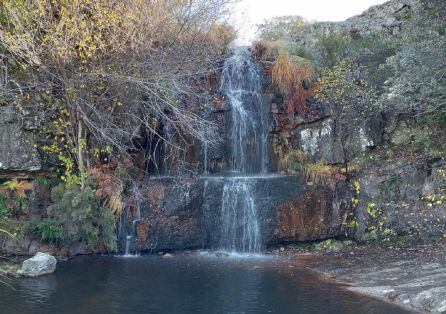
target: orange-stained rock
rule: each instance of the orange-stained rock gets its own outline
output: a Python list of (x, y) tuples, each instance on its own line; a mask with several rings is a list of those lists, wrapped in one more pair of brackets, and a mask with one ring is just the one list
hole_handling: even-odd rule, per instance
[(343, 224), (342, 225), (344, 215), (333, 206), (335, 202), (334, 197), (334, 192), (329, 186), (319, 185), (314, 185), (306, 189), (302, 196), (292, 201), (287, 202), (277, 208), (277, 236), (280, 241), (306, 241), (315, 240), (338, 236), (342, 234)]
[[(169, 177), (149, 180), (139, 188), (142, 196), (141, 219), (136, 226), (135, 251), (166, 251), (199, 248), (218, 248), (220, 241), (222, 221), (222, 197), (225, 185), (230, 179), (223, 177), (207, 178), (176, 178)], [(258, 220), (261, 241), (264, 248), (271, 244), (294, 241), (309, 241), (345, 235), (344, 217), (349, 206), (344, 182), (333, 185), (326, 183), (307, 185), (303, 177), (298, 175), (288, 176), (262, 177), (248, 178)], [(127, 229), (131, 228), (132, 217), (129, 217)]]

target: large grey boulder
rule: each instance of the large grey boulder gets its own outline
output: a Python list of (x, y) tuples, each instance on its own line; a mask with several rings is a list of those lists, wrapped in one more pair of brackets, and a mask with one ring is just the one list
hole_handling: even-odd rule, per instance
[(35, 256), (31, 258), (24, 261), (21, 268), (18, 272), (19, 275), (30, 277), (34, 277), (54, 272), (56, 268), (57, 260), (51, 255), (47, 253), (37, 252)]

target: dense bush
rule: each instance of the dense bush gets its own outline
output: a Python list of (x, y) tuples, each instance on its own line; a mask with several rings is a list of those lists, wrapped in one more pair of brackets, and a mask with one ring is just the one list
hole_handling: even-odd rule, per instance
[(45, 156), (45, 160), (59, 170), (59, 177), (67, 184), (76, 183), (85, 186), (86, 170), (103, 155), (107, 155), (113, 150), (122, 156), (141, 148), (134, 143), (146, 141), (144, 137), (158, 136), (163, 120), (167, 120), (179, 134), (171, 147), (181, 147), (190, 143), (185, 139), (194, 138), (204, 142), (214, 143), (218, 140), (215, 126), (196, 113), (201, 109), (202, 95), (201, 81), (204, 75), (215, 71), (235, 35), (233, 28), (224, 22), (228, 0), (172, 0), (156, 1), (123, 0), (119, 1), (99, 0), (80, 0), (66, 1), (32, 0), (25, 1), (3, 0), (0, 4), (0, 103), (12, 106), (18, 116), (27, 111), (46, 119), (39, 119), (40, 126), (35, 132), (39, 153)]
[(116, 250), (115, 217), (107, 208), (100, 206), (93, 189), (87, 187), (83, 190), (77, 185), (71, 185), (67, 187), (63, 185), (59, 185), (52, 190), (52, 199), (55, 203), (48, 208), (48, 213), (52, 220), (42, 227), (47, 228), (46, 231), (50, 231), (56, 233), (55, 225), (63, 227), (63, 240), (66, 244), (77, 242), (82, 242), (90, 246), (99, 245), (103, 245), (110, 250)]
[(315, 66), (319, 69), (324, 69), (333, 67), (345, 60), (351, 60), (367, 68), (369, 80), (375, 87), (380, 89), (391, 73), (389, 72), (389, 68), (386, 64), (387, 59), (395, 54), (395, 49), (398, 44), (398, 40), (394, 38), (390, 38), (382, 35), (374, 35), (362, 36), (357, 38), (340, 32), (333, 32), (321, 37), (318, 41), (312, 54), (315, 56)]
[(3, 226), (4, 222), (6, 222), (9, 217), (10, 213), (7, 204), (7, 200), (6, 196), (2, 195), (0, 195), (0, 222)]
[(334, 32), (323, 36), (319, 39), (316, 46), (316, 50), (318, 55), (318, 61), (322, 67), (331, 67), (335, 65), (342, 60), (350, 56), (351, 56), (352, 46), (352, 42), (345, 34), (338, 32)]
[(20, 180), (14, 179), (3, 182), (0, 186), (0, 233), (7, 234), (10, 236), (15, 236), (22, 232), (22, 223), (18, 220), (29, 214), (30, 206), (30, 196), (34, 187), (33, 183), (25, 180)]
[(30, 230), (33, 236), (39, 240), (39, 242), (47, 244), (59, 246), (59, 245), (63, 244), (64, 238), (63, 227), (56, 222), (50, 219), (46, 219), (41, 221), (36, 224), (32, 230)]

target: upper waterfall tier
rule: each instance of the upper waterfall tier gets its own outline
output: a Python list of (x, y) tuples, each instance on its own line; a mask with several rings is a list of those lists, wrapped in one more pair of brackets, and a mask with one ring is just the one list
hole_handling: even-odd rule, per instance
[(220, 90), (226, 96), (231, 108), (231, 128), (229, 136), (229, 145), (231, 149), (231, 156), (230, 161), (232, 170), (244, 174), (266, 173), (268, 170), (268, 152), (267, 147), (269, 128), (269, 111), (267, 107), (267, 103), (262, 94), (262, 88), (265, 78), (261, 66), (252, 59), (251, 53), (247, 47), (239, 47), (234, 50), (233, 55), (225, 61), (221, 78)]

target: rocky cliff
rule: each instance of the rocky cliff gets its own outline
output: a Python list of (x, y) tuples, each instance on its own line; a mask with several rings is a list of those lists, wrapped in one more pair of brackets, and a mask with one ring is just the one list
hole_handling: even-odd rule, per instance
[(380, 5), (373, 6), (359, 15), (350, 18), (342, 22), (319, 22), (306, 24), (299, 28), (299, 32), (293, 35), (292, 39), (304, 47), (313, 48), (321, 37), (328, 35), (334, 32), (341, 32), (355, 37), (380, 34), (384, 34), (387, 36), (393, 36), (398, 34), (404, 29), (408, 27), (408, 22), (413, 16), (418, 14), (422, 6), (421, 0), (392, 0)]
[(33, 131), (37, 130), (38, 122), (38, 117), (29, 112), (18, 112), (13, 105), (0, 106), (0, 179), (16, 177), (21, 178), (28, 178), (34, 173), (42, 170), (40, 157), (34, 145), (33, 138), (34, 136)]
[[(444, 47), (445, 4), (441, 1), (394, 0), (371, 8), (359, 15), (342, 22), (311, 23), (302, 26), (290, 39), (293, 45), (307, 49), (312, 54), (315, 67), (331, 67), (327, 60), (332, 52), (336, 52), (338, 60), (342, 59), (342, 52), (356, 64), (366, 65), (371, 76), (376, 68), (384, 72), (373, 83), (378, 91), (377, 103), (366, 117), (356, 120), (354, 114), (349, 117), (350, 128), (348, 138), (352, 145), (348, 153), (354, 198), (355, 224), (355, 236), (361, 239), (376, 238), (380, 233), (385, 239), (394, 235), (401, 235), (421, 237), (440, 236), (446, 232), (446, 222), (444, 160), (444, 143), (441, 139), (444, 126), (435, 122), (435, 110), (441, 110), (441, 92), (424, 92), (428, 85), (434, 91), (439, 82), (425, 70), (431, 68), (440, 74), (444, 69), (444, 60), (440, 52)], [(324, 160), (333, 164), (340, 164), (344, 158), (341, 144), (342, 139), (336, 129), (335, 116), (330, 115), (330, 110), (320, 110), (316, 119), (303, 118), (289, 133), (294, 147), (305, 152), (311, 160)], [(442, 60), (430, 66), (423, 56), (436, 55), (430, 59)], [(424, 104), (431, 101), (435, 103), (425, 114)], [(368, 108), (358, 107), (356, 116)], [(377, 48), (383, 41), (387, 46), (381, 50)], [(353, 180), (357, 181), (357, 188), (353, 188)], [(311, 107), (314, 102), (306, 102)], [(432, 113), (432, 117), (422, 118)]]
[[(207, 248), (219, 249), (224, 206), (222, 199), (224, 186), (230, 178), (220, 177), (209, 177), (207, 178), (161, 178), (149, 180), (139, 187), (141, 200), (137, 209), (137, 201), (128, 209), (127, 218), (121, 228), (121, 233), (129, 235), (131, 228), (136, 228), (135, 236), (132, 240), (130, 251), (135, 252), (176, 250), (180, 249)], [(346, 235), (347, 230), (346, 221), (349, 208), (348, 197), (348, 190), (345, 185), (328, 186), (324, 184), (314, 185), (307, 185), (304, 178), (300, 176), (276, 176), (260, 178), (246, 178), (250, 183), (251, 196), (255, 206), (263, 248), (279, 243), (301, 241), (312, 241)], [(241, 217), (236, 228), (243, 228), (243, 221)], [(121, 240), (125, 241), (125, 236), (120, 236)], [(123, 241), (121, 248), (126, 247)]]

